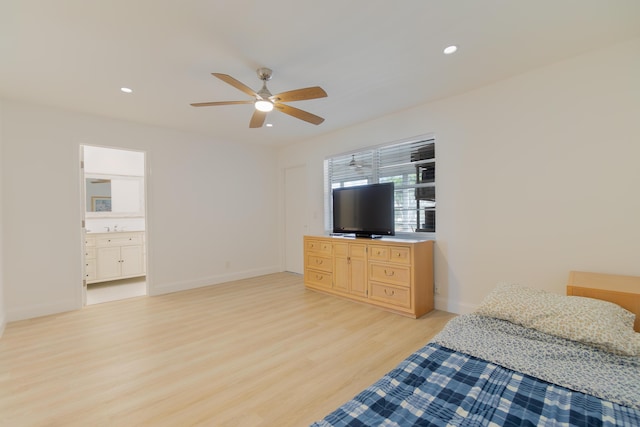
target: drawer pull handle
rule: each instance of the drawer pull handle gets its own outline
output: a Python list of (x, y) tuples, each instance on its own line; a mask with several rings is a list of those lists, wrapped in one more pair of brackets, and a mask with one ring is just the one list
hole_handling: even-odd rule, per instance
[(386, 295), (389, 296), (394, 296), (395, 292), (394, 290), (391, 290), (389, 293), (388, 289), (386, 289), (384, 290)]
[(323, 260), (317, 259), (316, 260), (316, 264), (319, 265), (323, 264)]
[(321, 280), (323, 279), (323, 275), (320, 275), (316, 274), (316, 280)]
[(384, 272), (386, 276), (390, 277), (394, 276), (395, 272), (396, 271), (391, 270), (390, 272), (390, 274), (386, 268), (384, 271)]

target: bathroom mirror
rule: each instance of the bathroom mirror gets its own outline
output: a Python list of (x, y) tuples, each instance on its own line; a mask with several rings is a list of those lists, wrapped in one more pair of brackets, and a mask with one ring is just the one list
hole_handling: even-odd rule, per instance
[(120, 177), (96, 175), (92, 176), (87, 175), (85, 179), (86, 209), (87, 217), (122, 216), (144, 216), (144, 199), (143, 195), (144, 187), (142, 177), (128, 176), (124, 176)]
[(86, 178), (86, 212), (111, 212), (111, 179), (90, 178)]

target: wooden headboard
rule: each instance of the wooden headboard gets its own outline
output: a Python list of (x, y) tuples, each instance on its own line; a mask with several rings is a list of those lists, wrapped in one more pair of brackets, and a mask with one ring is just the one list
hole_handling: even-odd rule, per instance
[(575, 271), (571, 271), (567, 285), (567, 295), (588, 297), (613, 302), (630, 311), (636, 314), (634, 328), (638, 332), (640, 332), (640, 277), (634, 276), (627, 276), (585, 272)]

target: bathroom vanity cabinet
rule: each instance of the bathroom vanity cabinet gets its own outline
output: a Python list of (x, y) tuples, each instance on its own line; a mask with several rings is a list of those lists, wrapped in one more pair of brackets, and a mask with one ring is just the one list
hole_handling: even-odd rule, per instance
[(94, 233), (86, 234), (85, 241), (85, 279), (87, 283), (93, 283), (141, 276), (145, 276), (145, 257), (144, 232), (139, 231), (135, 232), (124, 232)]

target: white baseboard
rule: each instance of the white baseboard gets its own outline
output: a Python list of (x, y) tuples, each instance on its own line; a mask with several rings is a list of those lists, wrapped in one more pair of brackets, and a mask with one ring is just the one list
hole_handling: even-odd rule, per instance
[(4, 332), (6, 325), (6, 315), (5, 317), (3, 313), (2, 317), (0, 317), (0, 338), (1, 338)]
[[(149, 295), (158, 295), (192, 289), (202, 287), (269, 274), (276, 273), (282, 271), (278, 266), (274, 266), (266, 268), (213, 276), (199, 279), (156, 285), (152, 283), (152, 288), (149, 289)], [(6, 323), (16, 321), (40, 317), (48, 315), (77, 310), (81, 308), (78, 304), (78, 300), (68, 300), (17, 308), (8, 310), (7, 309), (6, 318), (0, 318), (0, 337), (5, 328)]]
[(158, 284), (151, 282), (149, 289), (149, 294), (153, 296), (182, 291), (219, 284), (237, 280), (245, 279), (280, 272), (283, 270), (277, 266), (219, 275), (186, 281), (181, 281), (172, 283)]
[(67, 300), (65, 301), (59, 301), (51, 303), (41, 304), (13, 309), (7, 310), (7, 321), (10, 322), (40, 317), (48, 315), (77, 310), (80, 308), (77, 300)]
[(445, 297), (441, 297), (436, 295), (434, 301), (435, 309), (444, 311), (456, 314), (465, 314), (472, 313), (477, 307), (477, 305), (466, 304), (455, 301), (451, 301)]

